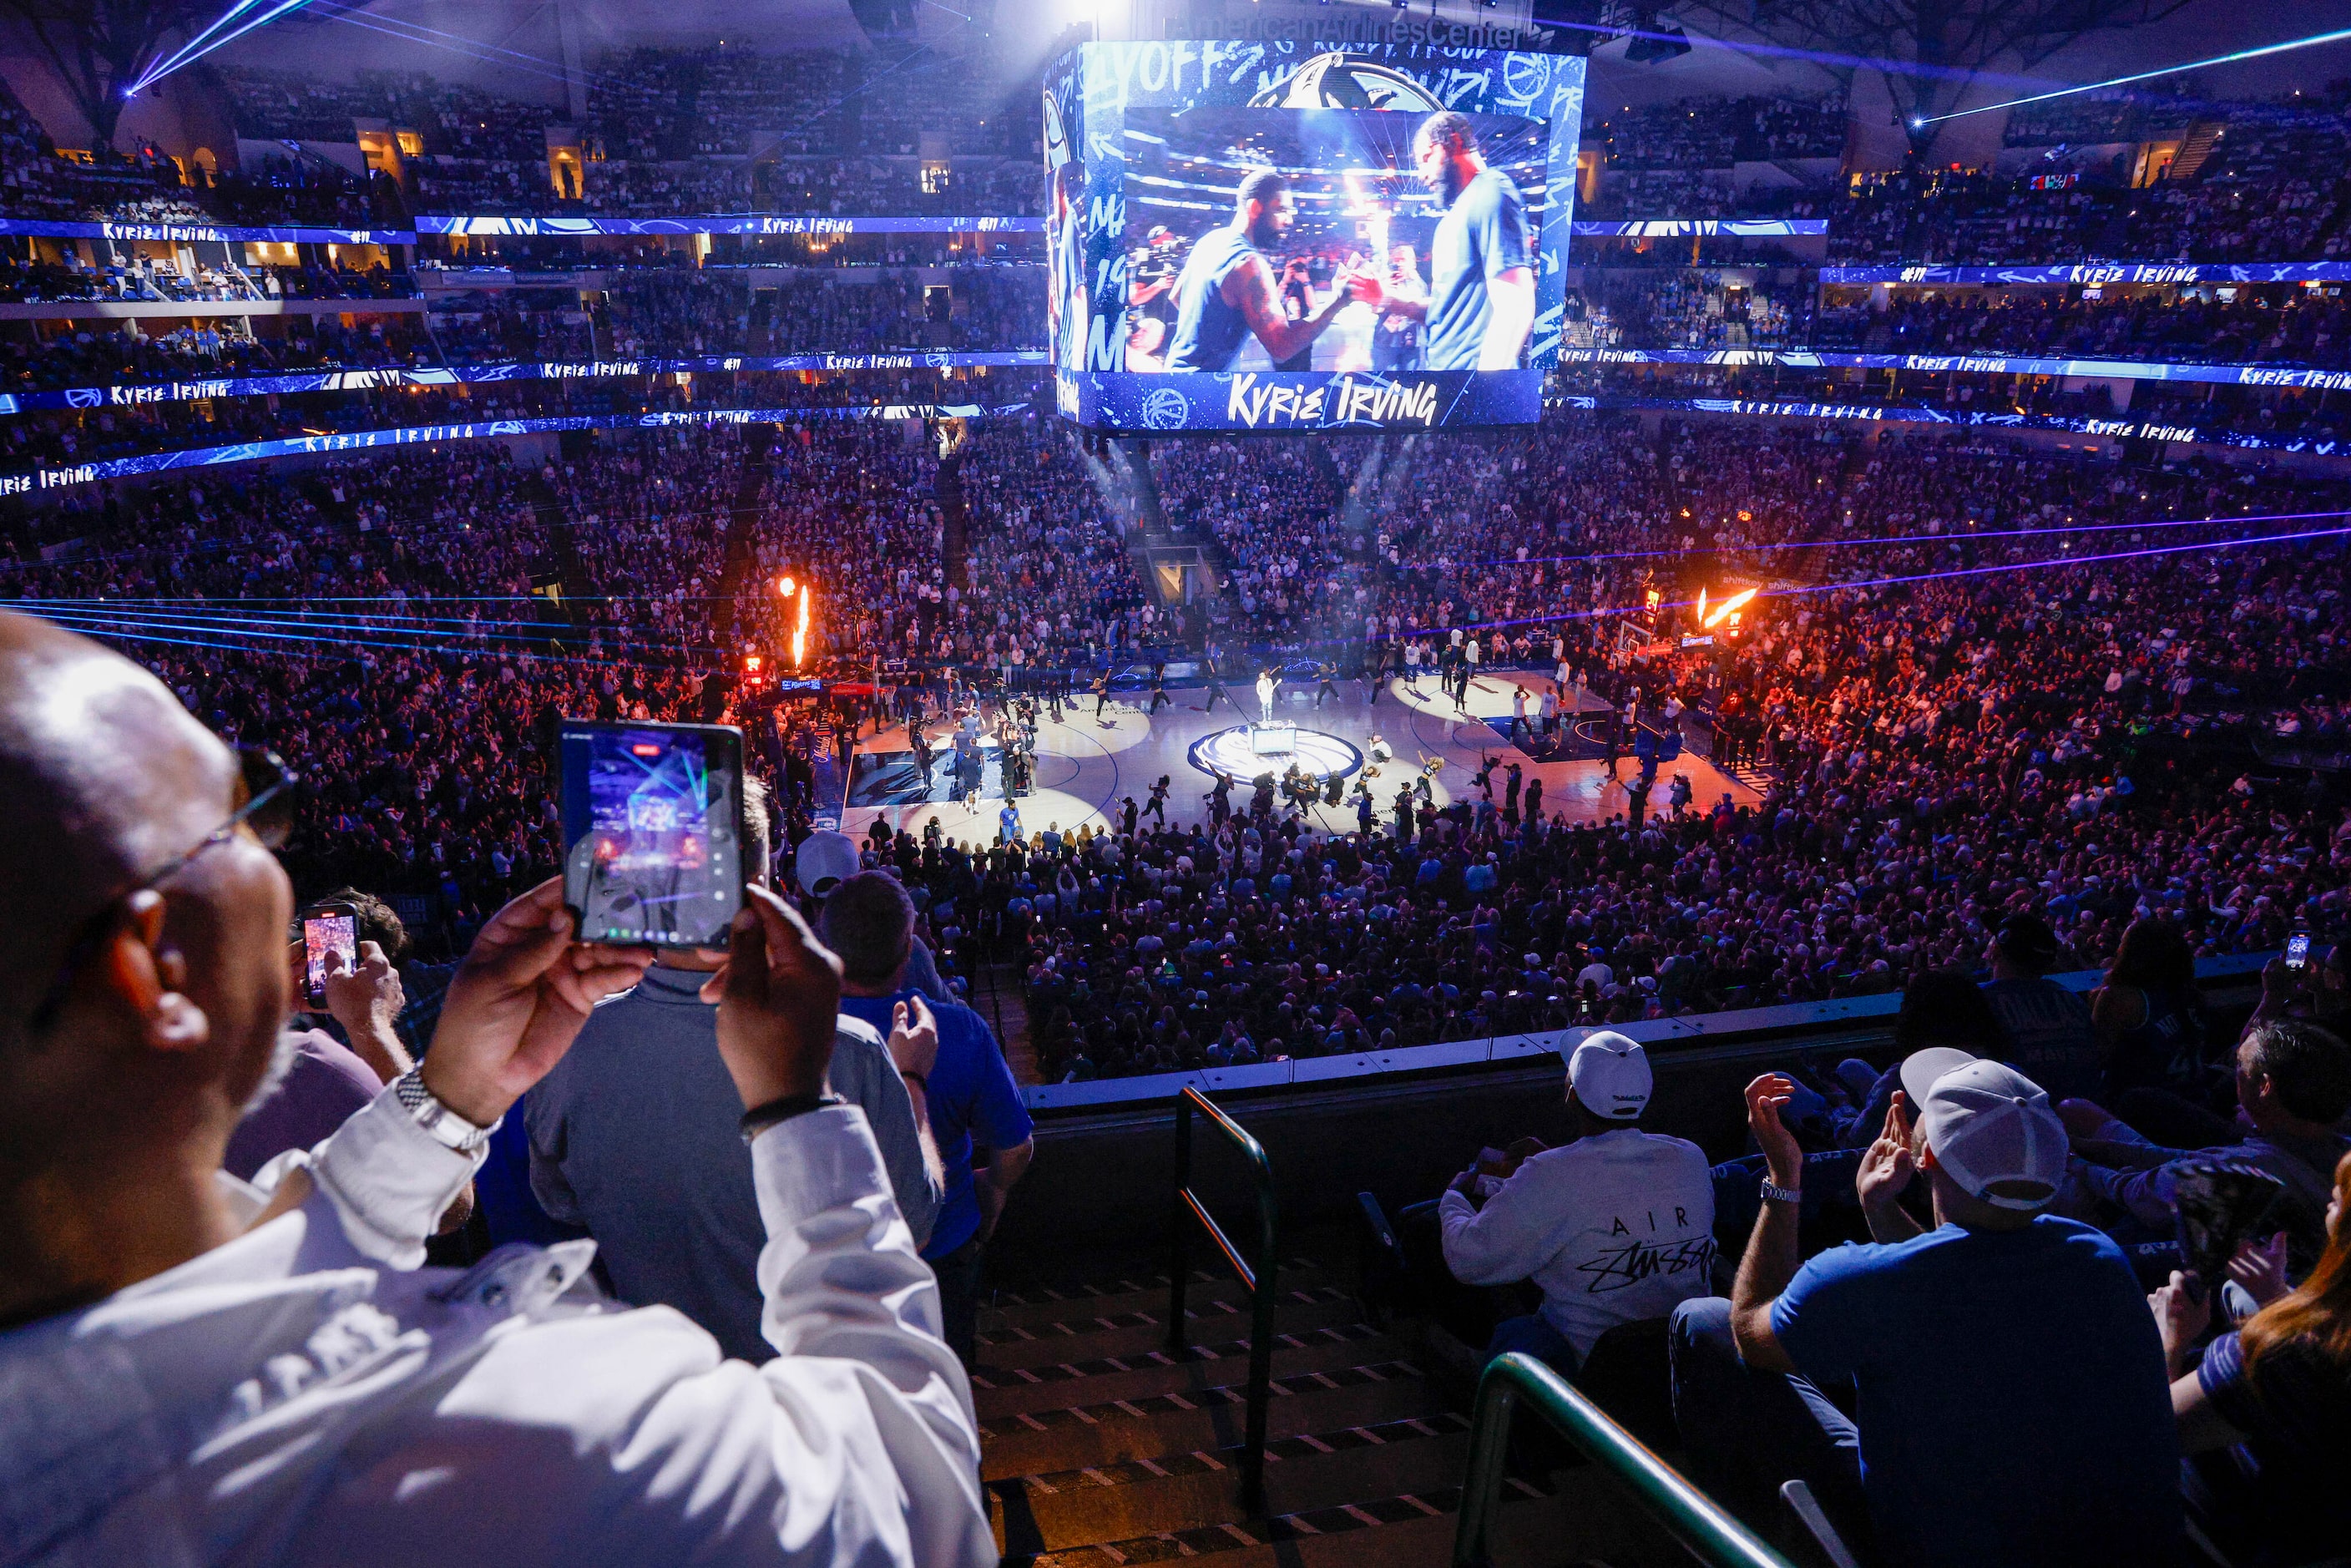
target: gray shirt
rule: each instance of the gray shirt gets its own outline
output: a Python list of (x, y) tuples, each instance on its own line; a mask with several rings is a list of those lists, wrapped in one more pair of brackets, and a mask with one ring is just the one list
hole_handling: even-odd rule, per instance
[(1521, 196), (1507, 174), (1490, 167), (1479, 172), (1440, 218), (1431, 246), (1431, 281), (1422, 342), (1425, 367), (1430, 370), (1477, 370), (1490, 314), (1489, 284), (1503, 272), (1531, 267), (1531, 252)]
[[(777, 1354), (760, 1333), (761, 1298), (755, 1266), (766, 1236), (755, 1196), (749, 1151), (739, 1135), (740, 1099), (716, 1045), (716, 1009), (697, 998), (705, 974), (655, 965), (636, 988), (597, 1007), (569, 1051), (525, 1100), (532, 1189), (550, 1217), (590, 1231), (619, 1297), (635, 1305), (669, 1304), (714, 1334), (728, 1355), (759, 1363)], [(910, 1096), (879, 1033), (861, 1019), (840, 1018), (828, 1079), (832, 1092), (865, 1110), (896, 1198), (919, 1249), (931, 1234), (941, 1197), (923, 1161)]]

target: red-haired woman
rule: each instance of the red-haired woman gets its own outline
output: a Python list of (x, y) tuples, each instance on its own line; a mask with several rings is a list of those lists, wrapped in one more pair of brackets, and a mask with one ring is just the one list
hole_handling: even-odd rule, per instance
[(2187, 1467), (2185, 1479), (2192, 1517), (2239, 1568), (2273, 1568), (2340, 1558), (2351, 1542), (2351, 1486), (2346, 1486), (2346, 1456), (2351, 1456), (2351, 1155), (2335, 1166), (2325, 1250), (2300, 1288), (2284, 1289), (2283, 1246), (2241, 1249), (2229, 1272), (2262, 1307), (2239, 1329), (2218, 1336), (2198, 1358), (2193, 1346), (2209, 1315), (2209, 1292), (2191, 1300), (2179, 1275), (2151, 1299), (2173, 1372), (2172, 1402)]

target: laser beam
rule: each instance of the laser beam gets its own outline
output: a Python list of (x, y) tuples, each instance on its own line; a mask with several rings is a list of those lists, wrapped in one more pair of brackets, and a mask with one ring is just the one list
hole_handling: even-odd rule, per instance
[(1914, 127), (2036, 103), (2230, 63), (2237, 63), (2295, 50), (2351, 39), (2350, 27), (2264, 47), (2238, 51), (2189, 63), (2168, 67), (1934, 116), (1914, 118)]
[(129, 99), (155, 82), (241, 37), (307, 4), (310, 0), (282, 0), (261, 15), (223, 34), (219, 30), (250, 10), (262, 0), (236, 0), (235, 4), (162, 63), (152, 65), (123, 94)]

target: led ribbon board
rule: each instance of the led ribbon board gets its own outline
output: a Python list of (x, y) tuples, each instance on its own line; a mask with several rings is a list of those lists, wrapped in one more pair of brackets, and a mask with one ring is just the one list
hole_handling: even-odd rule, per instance
[(1773, 237), (1823, 236), (1830, 231), (1827, 219), (1646, 219), (1615, 221), (1575, 220), (1570, 225), (1574, 237), (1649, 237), (1670, 238), (1709, 237)]
[(413, 246), (417, 235), (413, 231), (346, 229), (304, 226), (239, 226), (182, 223), (81, 222), (35, 220), (0, 217), (0, 235), (129, 241), (251, 243), (306, 243), (350, 245)]
[(661, 374), (711, 374), (741, 371), (852, 371), (1038, 366), (1047, 361), (1042, 350), (764, 356), (706, 356), (633, 359), (607, 361), (525, 361), (446, 367), (396, 367), (67, 388), (0, 394), (0, 416), (37, 409), (73, 409), (123, 406), (228, 397), (552, 380), (622, 379)]
[(2351, 390), (2351, 371), (2260, 364), (2209, 364), (2103, 360), (2069, 360), (1998, 355), (1904, 355), (1802, 349), (1691, 350), (1567, 349), (1561, 350), (1561, 363), (1693, 365), (1808, 369), (1858, 368), (1928, 373), (2012, 374), (2317, 390)]
[[(1086, 426), (1117, 431), (1425, 429), (1454, 424), (1529, 423), (1540, 416), (1541, 371), (1557, 361), (1584, 80), (1582, 57), (1406, 44), (1366, 44), (1323, 51), (1298, 44), (1167, 41), (1081, 45), (1047, 67), (1043, 87), (1049, 333), (1060, 412)], [(1437, 190), (1422, 181), (1416, 154), (1427, 131), (1463, 151)], [(1253, 221), (1235, 193), (1262, 169), (1280, 176), (1280, 192), (1269, 185)], [(1261, 286), (1278, 289), (1285, 315), (1279, 320), (1235, 298)], [(1379, 308), (1376, 296), (1425, 305), (1425, 314)]]
[(761, 423), (789, 425), (841, 419), (970, 419), (1019, 415), (1033, 406), (1024, 401), (1002, 404), (894, 404), (857, 407), (755, 408), (652, 413), (620, 416), (560, 416), (391, 428), (179, 450), (0, 476), (0, 496), (22, 496), (118, 478), (291, 456), (593, 429), (655, 429), (685, 426)]
[(1922, 264), (1864, 267), (1823, 267), (1818, 278), (1823, 285), (2067, 285), (2263, 284), (2351, 281), (2351, 263), (2305, 262), (2233, 264), (2147, 261), (2089, 261), (2042, 266), (1965, 266)]
[(812, 214), (756, 214), (651, 217), (570, 217), (490, 214), (426, 214), (415, 219), (418, 234), (496, 237), (590, 237), (611, 235), (789, 235), (829, 236), (870, 234), (953, 233), (1034, 233), (1044, 231), (1044, 219), (1034, 216), (995, 215), (953, 216), (841, 216)]
[(2351, 442), (2326, 436), (2250, 434), (2162, 422), (1891, 405), (1850, 405), (1811, 402), (1706, 398), (1655, 399), (1575, 394), (1548, 398), (1548, 406), (1590, 410), (1654, 410), (1704, 413), (1745, 417), (1910, 423), (2003, 430), (2050, 430), (2117, 440), (2134, 439), (2224, 445), (2238, 448), (2331, 455), (2351, 452)]

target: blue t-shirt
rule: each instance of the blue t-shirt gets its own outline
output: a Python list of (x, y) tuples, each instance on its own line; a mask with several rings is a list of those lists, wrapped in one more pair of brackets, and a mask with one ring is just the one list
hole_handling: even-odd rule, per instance
[[(1033, 1125), (1006, 1061), (985, 1020), (967, 1005), (929, 1000), (940, 1036), (938, 1057), (925, 1081), (928, 1118), (945, 1170), (944, 1196), (924, 1257), (935, 1260), (956, 1250), (976, 1234), (981, 1219), (974, 1190), (973, 1160), (975, 1145), (998, 1150), (1015, 1147), (1029, 1139)], [(872, 1025), (886, 1039), (892, 1028), (893, 1005), (914, 996), (911, 988), (880, 998), (842, 996), (840, 1011)]]
[(1204, 235), (1193, 246), (1176, 285), (1176, 327), (1164, 362), (1168, 371), (1228, 371), (1249, 334), (1244, 312), (1226, 302), (1220, 291), (1227, 277), (1258, 252), (1244, 232), (1228, 225)]
[(1422, 342), (1424, 366), (1431, 370), (1476, 370), (1490, 315), (1489, 281), (1507, 270), (1531, 267), (1531, 253), (1522, 198), (1510, 177), (1490, 167), (1475, 175), (1438, 222), (1430, 248), (1431, 282)]
[(2101, 1231), (2047, 1215), (2016, 1232), (1970, 1231), (1950, 1224), (1902, 1244), (1840, 1247), (1811, 1260), (1772, 1305), (1771, 1328), (1802, 1375), (1816, 1382), (1854, 1380), (1865, 1490), (1886, 1561), (1923, 1567), (2172, 1563), (2183, 1542), (2177, 1444), (2161, 1344), (2145, 1299), (2119, 1247)]

